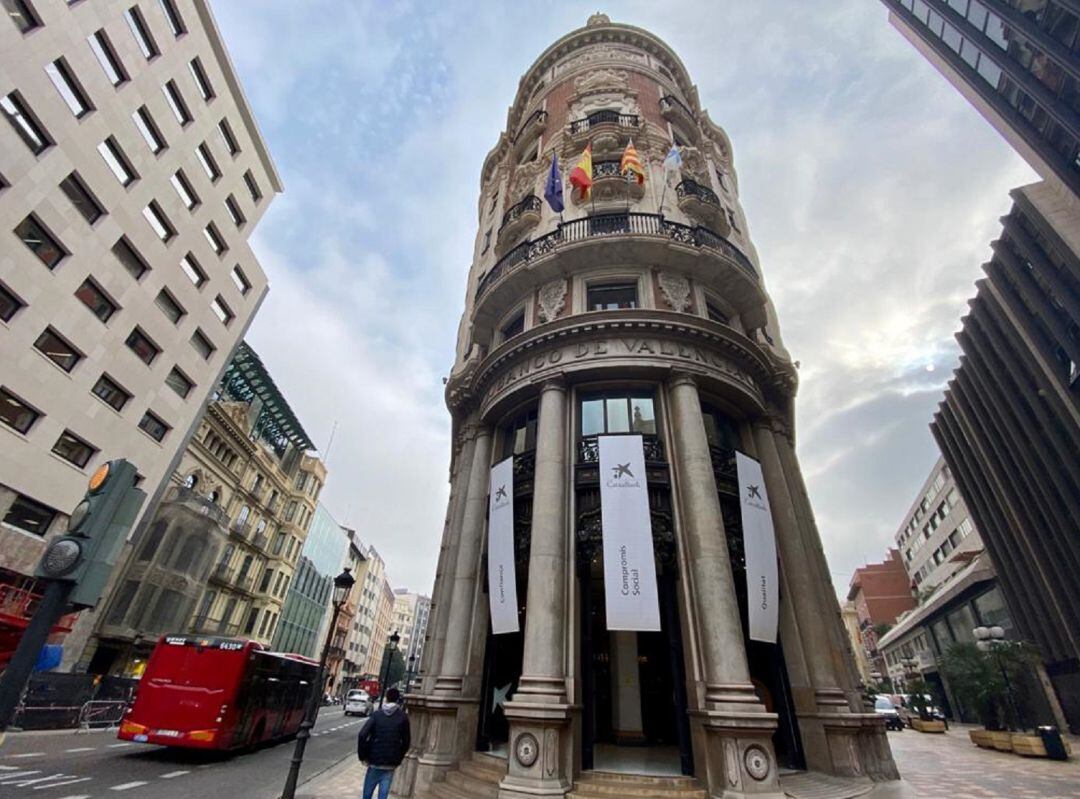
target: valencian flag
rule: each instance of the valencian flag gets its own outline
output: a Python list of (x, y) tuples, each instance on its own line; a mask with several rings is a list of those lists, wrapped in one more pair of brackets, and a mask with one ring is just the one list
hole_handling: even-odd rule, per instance
[(645, 178), (645, 173), (631, 138), (622, 156), (620, 164), (620, 172), (629, 179), (633, 177), (639, 185), (643, 185)]
[(570, 184), (579, 190), (582, 200), (588, 200), (593, 182), (592, 177), (592, 164), (591, 143), (586, 146), (577, 164), (570, 173), (568, 177)]
[(564, 209), (563, 188), (561, 175), (557, 158), (557, 154), (553, 151), (550, 170), (547, 182), (545, 187), (544, 196), (552, 210), (557, 213), (561, 213)]

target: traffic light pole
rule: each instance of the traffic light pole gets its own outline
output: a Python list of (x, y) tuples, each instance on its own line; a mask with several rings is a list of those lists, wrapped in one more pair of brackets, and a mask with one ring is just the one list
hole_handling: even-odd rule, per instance
[(11, 722), (32, 670), (52, 628), (63, 614), (67, 606), (68, 597), (75, 586), (72, 582), (62, 580), (50, 580), (33, 617), (23, 634), (16, 650), (0, 681), (0, 741)]

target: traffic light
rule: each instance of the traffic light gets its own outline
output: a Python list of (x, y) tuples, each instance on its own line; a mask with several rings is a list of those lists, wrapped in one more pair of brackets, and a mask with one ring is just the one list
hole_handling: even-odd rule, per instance
[(50, 540), (35, 572), (36, 577), (74, 583), (68, 600), (71, 605), (82, 608), (94, 608), (100, 599), (124, 541), (146, 496), (144, 492), (134, 486), (136, 468), (123, 458), (102, 464), (91, 477), (85, 497), (71, 513), (67, 533)]

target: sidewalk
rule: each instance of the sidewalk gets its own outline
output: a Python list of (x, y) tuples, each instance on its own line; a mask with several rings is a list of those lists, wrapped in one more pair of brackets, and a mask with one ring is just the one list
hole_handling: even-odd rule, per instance
[(313, 779), (299, 786), (296, 795), (296, 799), (358, 799), (361, 794), (366, 767), (359, 761), (354, 753), (350, 753), (342, 761), (320, 773)]

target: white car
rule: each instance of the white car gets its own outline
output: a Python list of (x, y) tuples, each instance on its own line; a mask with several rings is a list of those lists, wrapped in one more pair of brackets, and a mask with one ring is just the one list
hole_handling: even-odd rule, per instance
[(368, 716), (372, 709), (372, 704), (370, 696), (366, 691), (357, 689), (349, 691), (345, 699), (344, 710), (344, 715), (348, 716), (353, 715)]

